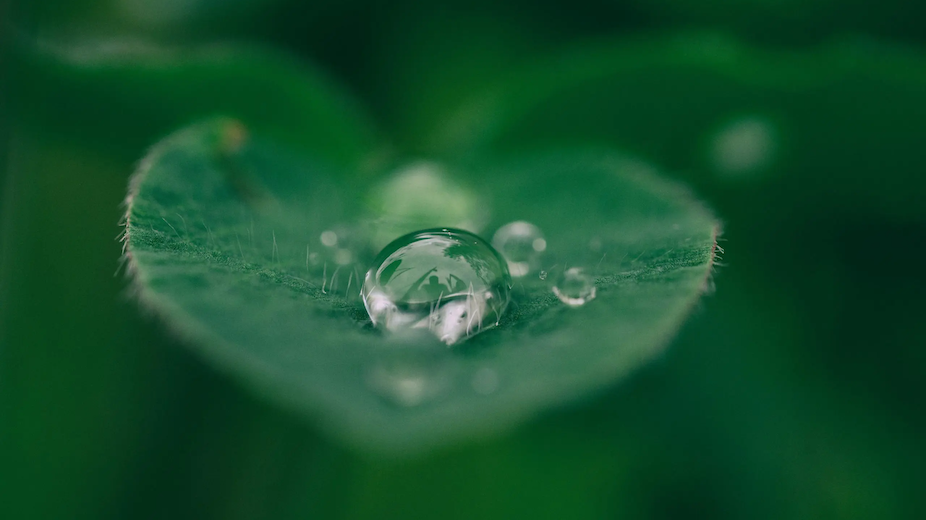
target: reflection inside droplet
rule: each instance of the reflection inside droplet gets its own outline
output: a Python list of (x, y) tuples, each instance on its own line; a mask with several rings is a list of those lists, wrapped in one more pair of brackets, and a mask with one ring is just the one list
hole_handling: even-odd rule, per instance
[(583, 305), (596, 297), (597, 291), (593, 277), (586, 273), (583, 269), (576, 267), (572, 267), (560, 273), (552, 290), (559, 300), (568, 305), (574, 307)]
[(509, 302), (511, 281), (505, 262), (493, 248), (479, 237), (466, 231), (445, 228), (421, 231), (402, 236), (386, 246), (374, 261), (373, 266), (366, 274), (362, 290), (362, 297), (369, 316), (376, 327), (392, 332), (414, 329), (426, 329), (447, 345), (452, 345), (498, 324)]

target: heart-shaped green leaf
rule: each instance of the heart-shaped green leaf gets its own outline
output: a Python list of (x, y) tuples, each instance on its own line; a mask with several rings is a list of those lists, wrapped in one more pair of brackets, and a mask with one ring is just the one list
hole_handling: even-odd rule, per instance
[(563, 304), (537, 274), (515, 279), (512, 305), (497, 327), (450, 349), (429, 343), (394, 341), (371, 327), (358, 295), (360, 279), (375, 251), (365, 246), (386, 224), (371, 204), (382, 181), (331, 169), (315, 155), (298, 152), (235, 121), (221, 119), (186, 128), (155, 146), (132, 181), (127, 206), (125, 240), (127, 257), (140, 300), (211, 359), (262, 390), (304, 412), (317, 415), (322, 425), (372, 449), (410, 451), (507, 428), (549, 406), (570, 401), (621, 378), (660, 351), (677, 329), (709, 281), (718, 226), (713, 216), (684, 190), (654, 176), (644, 164), (604, 150), (548, 150), (451, 167), (460, 190), (476, 198), (485, 233), (513, 220), (528, 220), (544, 230), (548, 246), (543, 266), (554, 279), (557, 271), (578, 265), (593, 274), (598, 297), (576, 309)]

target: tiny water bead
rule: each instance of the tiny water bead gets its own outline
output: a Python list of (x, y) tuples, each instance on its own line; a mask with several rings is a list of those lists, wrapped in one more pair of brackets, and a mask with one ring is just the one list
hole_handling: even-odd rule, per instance
[(582, 269), (577, 267), (573, 267), (565, 270), (559, 275), (552, 290), (559, 300), (569, 306), (576, 307), (583, 305), (595, 298), (597, 293), (594, 278)]
[(512, 276), (521, 277), (537, 269), (540, 263), (541, 254), (546, 250), (547, 244), (541, 230), (535, 225), (525, 221), (516, 221), (507, 224), (498, 229), (494, 235), (492, 241), (493, 246), (504, 256), (508, 263), (508, 267)]
[(505, 260), (484, 240), (467, 231), (446, 228), (419, 231), (405, 235), (388, 244), (375, 259), (372, 267), (366, 274), (361, 294), (368, 313), (375, 327), (391, 332), (406, 331), (410, 329), (426, 329), (447, 345), (452, 345), (497, 325), (510, 300), (511, 279)]

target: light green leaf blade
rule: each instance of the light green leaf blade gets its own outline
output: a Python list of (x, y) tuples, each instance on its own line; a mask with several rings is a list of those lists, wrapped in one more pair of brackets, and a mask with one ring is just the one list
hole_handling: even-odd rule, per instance
[[(580, 308), (565, 307), (538, 276), (516, 279), (513, 305), (497, 327), (450, 349), (428, 343), (410, 351), (371, 328), (358, 296), (359, 278), (375, 251), (353, 248), (354, 263), (340, 266), (318, 237), (351, 222), (358, 235), (379, 223), (365, 220), (366, 179), (333, 171), (310, 155), (300, 155), (259, 134), (249, 135), (238, 121), (218, 120), (184, 129), (155, 146), (131, 184), (127, 205), (125, 242), (127, 257), (140, 301), (210, 359), (272, 397), (314, 417), (325, 428), (373, 451), (406, 453), (507, 429), (548, 407), (573, 400), (621, 379), (664, 348), (708, 284), (715, 255), (718, 225), (712, 214), (680, 187), (660, 180), (640, 162), (603, 150), (552, 150), (457, 167), (457, 178), (477, 194), (490, 221), (487, 232), (513, 220), (529, 220), (544, 229), (549, 246), (545, 264), (550, 270), (580, 265), (595, 275), (598, 297)], [(419, 379), (394, 376), (396, 361), (425, 370)]]

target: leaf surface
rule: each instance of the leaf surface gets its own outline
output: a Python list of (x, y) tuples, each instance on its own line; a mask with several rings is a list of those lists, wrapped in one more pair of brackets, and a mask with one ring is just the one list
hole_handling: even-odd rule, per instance
[[(429, 343), (392, 341), (370, 326), (359, 297), (359, 281), (375, 251), (356, 244), (382, 223), (364, 207), (370, 190), (378, 185), (356, 175), (334, 171), (316, 157), (297, 152), (264, 135), (249, 132), (237, 121), (221, 119), (190, 127), (164, 140), (151, 151), (130, 186), (125, 237), (127, 256), (140, 299), (206, 355), (246, 381), (303, 412), (319, 416), (323, 425), (365, 446), (391, 451), (412, 451), (507, 428), (549, 406), (566, 402), (620, 379), (660, 351), (674, 333), (708, 283), (718, 226), (711, 213), (678, 186), (660, 180), (642, 163), (605, 150), (547, 150), (457, 166), (453, 174), (479, 199), (487, 233), (512, 220), (529, 220), (544, 230), (549, 245), (544, 266), (551, 271), (580, 265), (595, 276), (598, 297), (578, 309), (564, 306), (537, 275), (515, 279), (513, 302), (499, 326), (450, 349)], [(340, 266), (336, 252), (319, 241), (324, 231), (342, 229), (339, 247), (349, 248), (351, 262)]]

